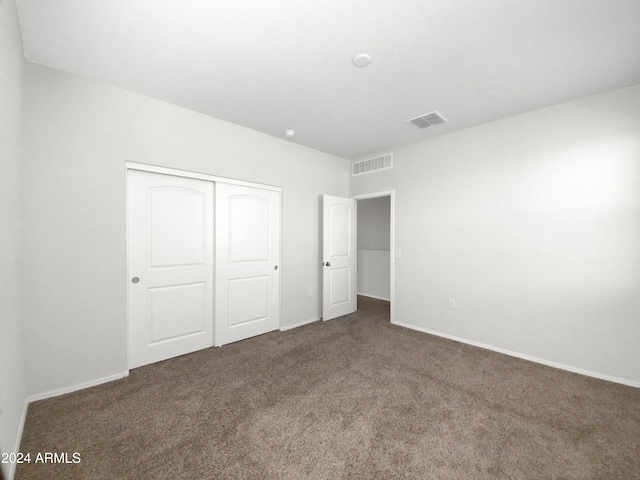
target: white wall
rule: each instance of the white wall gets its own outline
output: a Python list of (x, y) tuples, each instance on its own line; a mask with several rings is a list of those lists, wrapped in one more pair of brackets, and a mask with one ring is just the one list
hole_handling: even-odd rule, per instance
[[(396, 189), (395, 246), (403, 251), (395, 266), (395, 316), (397, 322), (599, 375), (640, 384), (640, 175), (640, 85), (574, 101), (395, 149), (394, 169), (352, 178), (351, 195)], [(457, 299), (457, 311), (448, 310), (448, 298)]]
[[(20, 194), (19, 181), (24, 65), (23, 50), (15, 4), (13, 0), (1, 0), (0, 5), (0, 225), (0, 401), (0, 452), (13, 452), (16, 448), (26, 395), (26, 390), (23, 364), (20, 304), (20, 276), (19, 263), (20, 255), (19, 222)], [(13, 474), (13, 465), (2, 464), (5, 474), (9, 479)]]
[(386, 196), (360, 200), (357, 203), (357, 248), (360, 250), (390, 250), (390, 197)]
[(357, 294), (388, 301), (390, 301), (390, 252), (378, 250), (357, 250)]
[(29, 393), (35, 395), (115, 375), (126, 370), (126, 306), (125, 161), (131, 161), (187, 170), (283, 187), (282, 320), (284, 326), (320, 317), (320, 298), (307, 296), (310, 287), (319, 292), (319, 227), (320, 195), (325, 194), (348, 196), (349, 162), (282, 140), (109, 85), (30, 63), (27, 67), (24, 156), (24, 230), (25, 326), (27, 337), (27, 372)]
[(358, 294), (390, 301), (390, 196), (358, 200), (357, 207), (357, 286)]

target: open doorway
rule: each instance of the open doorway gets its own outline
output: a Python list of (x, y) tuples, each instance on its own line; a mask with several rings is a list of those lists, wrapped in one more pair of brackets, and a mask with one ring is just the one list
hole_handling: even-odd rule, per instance
[(394, 191), (389, 191), (351, 197), (357, 201), (357, 246), (357, 280), (358, 310), (372, 302), (368, 299), (381, 300), (390, 304), (390, 319), (393, 323), (393, 295), (394, 245), (393, 225), (394, 213)]

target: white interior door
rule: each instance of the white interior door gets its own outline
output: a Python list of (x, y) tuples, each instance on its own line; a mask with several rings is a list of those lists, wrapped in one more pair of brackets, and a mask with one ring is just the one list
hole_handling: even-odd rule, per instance
[(327, 320), (351, 313), (356, 310), (356, 259), (355, 200), (336, 196), (324, 195), (323, 200), (323, 320)]
[(220, 183), (216, 183), (216, 296), (215, 345), (219, 346), (278, 329), (280, 324), (280, 191)]
[(213, 346), (213, 182), (148, 172), (128, 170), (128, 211), (129, 335), (130, 369)]

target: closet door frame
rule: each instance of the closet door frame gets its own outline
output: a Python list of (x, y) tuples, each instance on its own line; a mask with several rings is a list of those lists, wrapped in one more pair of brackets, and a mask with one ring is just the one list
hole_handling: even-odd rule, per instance
[[(214, 199), (215, 197), (215, 184), (220, 183), (243, 186), (278, 192), (281, 196), (282, 192), (282, 187), (234, 179), (207, 174), (153, 165), (127, 161), (126, 166), (125, 174), (128, 178), (128, 170), (136, 170), (175, 176), (209, 181), (214, 184)], [(129, 310), (127, 307), (127, 364), (130, 369), (130, 341), (129, 337), (130, 325)], [(128, 218), (126, 218), (127, 232), (126, 254), (127, 266), (127, 276), (125, 281), (129, 282), (130, 273), (129, 271), (129, 245)], [(282, 222), (280, 222), (280, 230), (279, 255), (281, 258), (282, 232)], [(278, 302), (281, 303), (281, 281), (278, 290)], [(215, 323), (216, 319), (214, 317), (214, 345), (219, 345), (215, 336)], [(278, 319), (278, 328), (281, 328), (281, 314)], [(129, 305), (129, 293), (127, 287), (127, 305)], [(280, 202), (280, 210), (282, 209), (282, 202)], [(214, 297), (214, 303), (219, 300)], [(280, 218), (282, 218), (282, 211), (280, 211)], [(214, 229), (216, 219), (214, 217)], [(216, 267), (214, 263), (214, 275)], [(279, 310), (281, 313), (281, 304)]]

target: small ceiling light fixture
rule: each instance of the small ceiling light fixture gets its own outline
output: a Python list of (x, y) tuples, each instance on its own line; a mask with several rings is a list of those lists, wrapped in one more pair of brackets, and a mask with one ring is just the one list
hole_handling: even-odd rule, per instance
[(285, 130), (284, 131), (284, 135), (288, 138), (292, 138), (294, 137), (296, 133), (295, 130), (289, 129)]
[(364, 67), (370, 64), (371, 60), (371, 59), (370, 55), (366, 54), (363, 53), (355, 56), (352, 61), (356, 66), (360, 67)]

